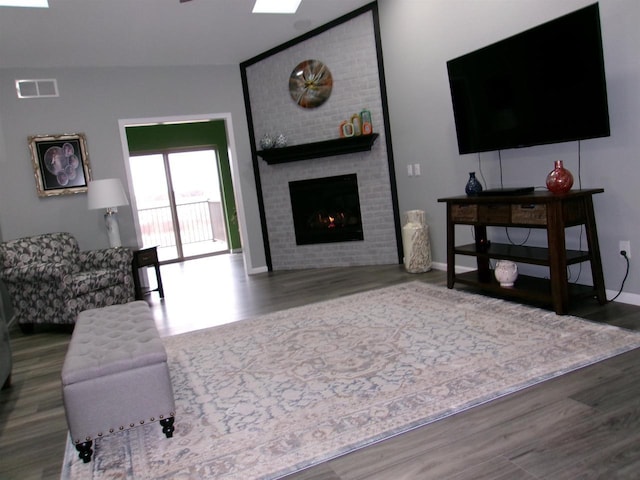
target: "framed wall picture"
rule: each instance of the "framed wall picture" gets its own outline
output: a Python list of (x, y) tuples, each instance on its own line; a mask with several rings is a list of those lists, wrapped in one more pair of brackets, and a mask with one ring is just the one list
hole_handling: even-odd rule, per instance
[(91, 179), (91, 172), (88, 155), (85, 135), (81, 133), (75, 134), (49, 135), (28, 136), (38, 196), (43, 197), (87, 192), (88, 183)]

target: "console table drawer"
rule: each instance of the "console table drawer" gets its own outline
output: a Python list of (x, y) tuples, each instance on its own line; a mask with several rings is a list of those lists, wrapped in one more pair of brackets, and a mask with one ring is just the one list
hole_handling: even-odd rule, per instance
[(546, 225), (547, 221), (547, 209), (545, 204), (515, 204), (511, 206), (511, 219), (512, 223), (530, 225)]
[(510, 205), (506, 204), (484, 204), (479, 207), (478, 218), (480, 223), (489, 223), (487, 224), (496, 223), (501, 224), (510, 222)]
[(451, 206), (451, 217), (454, 222), (476, 222), (478, 218), (478, 204), (459, 205), (455, 204)]
[(138, 267), (151, 266), (155, 265), (158, 261), (157, 252), (156, 247), (152, 248), (144, 249), (134, 252), (134, 264)]

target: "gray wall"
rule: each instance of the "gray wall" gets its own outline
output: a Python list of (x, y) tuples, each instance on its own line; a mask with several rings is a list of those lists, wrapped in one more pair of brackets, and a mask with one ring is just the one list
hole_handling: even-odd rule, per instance
[[(242, 184), (241, 191), (247, 204), (245, 219), (249, 225), (259, 225), (259, 221), (239, 66), (227, 66), (180, 68), (109, 68), (45, 70), (0, 69), (0, 116), (5, 143), (0, 155), (0, 227), (5, 239), (52, 231), (68, 230), (77, 237), (82, 249), (104, 247), (108, 244), (101, 211), (87, 211), (85, 194), (40, 198), (36, 195), (34, 175), (27, 143), (27, 135), (85, 132), (87, 138), (89, 157), (94, 179), (119, 177), (126, 186), (126, 172), (118, 123), (120, 119), (200, 115), (231, 113), (237, 158), (231, 160), (237, 165), (237, 178)], [(60, 98), (17, 99), (13, 82), (17, 78), (57, 78)], [(243, 242), (250, 252), (249, 270), (263, 267), (265, 263), (261, 234), (258, 226)], [(120, 207), (119, 212), (121, 236), (124, 245), (136, 245), (136, 240), (131, 207)]]
[[(478, 155), (458, 155), (446, 67), (446, 61), (592, 3), (588, 0), (481, 0), (475, 1), (453, 0), (379, 0), (379, 8), (400, 210), (425, 209), (430, 229), (434, 261), (446, 263), (445, 206), (436, 202), (438, 198), (462, 194), (470, 171), (478, 171)], [(602, 187), (605, 193), (594, 196), (596, 216), (606, 285), (610, 299), (619, 288), (624, 275), (625, 261), (619, 254), (618, 240), (630, 240), (632, 253), (630, 274), (620, 301), (640, 303), (640, 282), (635, 265), (640, 259), (640, 114), (640, 64), (638, 60), (640, 4), (637, 0), (599, 0), (609, 100), (611, 137), (581, 142), (581, 175), (583, 188)], [(542, 185), (555, 159), (561, 159), (578, 181), (577, 142), (501, 151), (504, 185)], [(498, 153), (488, 152), (481, 155), (482, 171), (489, 187), (500, 186)], [(575, 248), (580, 244), (579, 229), (568, 229), (568, 245)], [(407, 164), (422, 164), (422, 176), (407, 177)], [(525, 231), (509, 229), (513, 241), (523, 241)], [(586, 283), (590, 282), (588, 268), (584, 266), (579, 278)], [(572, 267), (572, 281), (578, 276), (579, 267)], [(471, 229), (460, 231), (458, 235), (471, 237)], [(534, 231), (530, 241), (542, 241)], [(496, 236), (505, 235), (503, 230), (491, 233)], [(587, 245), (583, 235), (582, 246)]]
[[(125, 177), (117, 119), (224, 112), (232, 112), (249, 235), (253, 268), (264, 265), (264, 260), (238, 65), (226, 67), (147, 69), (112, 69), (17, 71), (0, 70), (0, 127), (4, 136), (4, 148), (0, 139), (0, 227), (4, 240), (42, 231), (65, 229), (77, 233), (83, 248), (107, 245), (100, 213), (86, 210), (86, 198), (37, 198), (26, 137), (38, 133), (86, 132), (94, 178)], [(438, 198), (462, 193), (469, 171), (479, 170), (477, 155), (458, 155), (445, 64), (447, 60), (589, 4), (592, 0), (379, 0), (382, 41), (398, 187), (400, 210), (425, 209), (430, 229), (434, 262), (441, 265), (445, 262), (445, 211)], [(582, 186), (605, 188), (605, 193), (594, 197), (607, 290), (617, 290), (624, 275), (624, 262), (618, 253), (618, 240), (631, 240), (632, 268), (621, 300), (640, 304), (640, 279), (634, 264), (640, 256), (640, 157), (640, 94), (640, 70), (637, 48), (640, 43), (640, 3), (636, 0), (600, 0), (609, 96), (612, 137), (582, 142)], [(504, 184), (542, 185), (556, 158), (564, 160), (565, 166), (577, 174), (577, 144), (571, 143), (502, 151)], [(18, 101), (14, 93), (13, 78), (57, 77), (61, 98)], [(497, 153), (481, 154), (483, 175), (490, 187), (499, 185)], [(135, 239), (131, 211), (121, 210), (123, 241)], [(406, 164), (421, 163), (421, 177), (407, 177)], [(570, 245), (579, 243), (577, 232), (571, 232)]]

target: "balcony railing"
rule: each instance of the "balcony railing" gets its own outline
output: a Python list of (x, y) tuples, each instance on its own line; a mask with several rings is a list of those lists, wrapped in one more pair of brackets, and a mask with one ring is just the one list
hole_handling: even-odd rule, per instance
[[(181, 237), (183, 245), (216, 240), (226, 241), (221, 203), (217, 202), (202, 201), (177, 205), (177, 213)], [(156, 245), (160, 247), (171, 247), (176, 246), (176, 242), (170, 206), (137, 210), (144, 245)]]

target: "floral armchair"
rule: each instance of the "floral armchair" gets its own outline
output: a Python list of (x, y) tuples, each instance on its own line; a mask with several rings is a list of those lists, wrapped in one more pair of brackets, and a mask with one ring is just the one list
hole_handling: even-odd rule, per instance
[(24, 331), (32, 331), (35, 324), (74, 324), (80, 311), (115, 304), (126, 303), (135, 299), (131, 264), (133, 251), (121, 247), (80, 252), (77, 240), (69, 233), (62, 232), (45, 234), (8, 241), (0, 244), (0, 278), (4, 283), (9, 293), (17, 322)]

